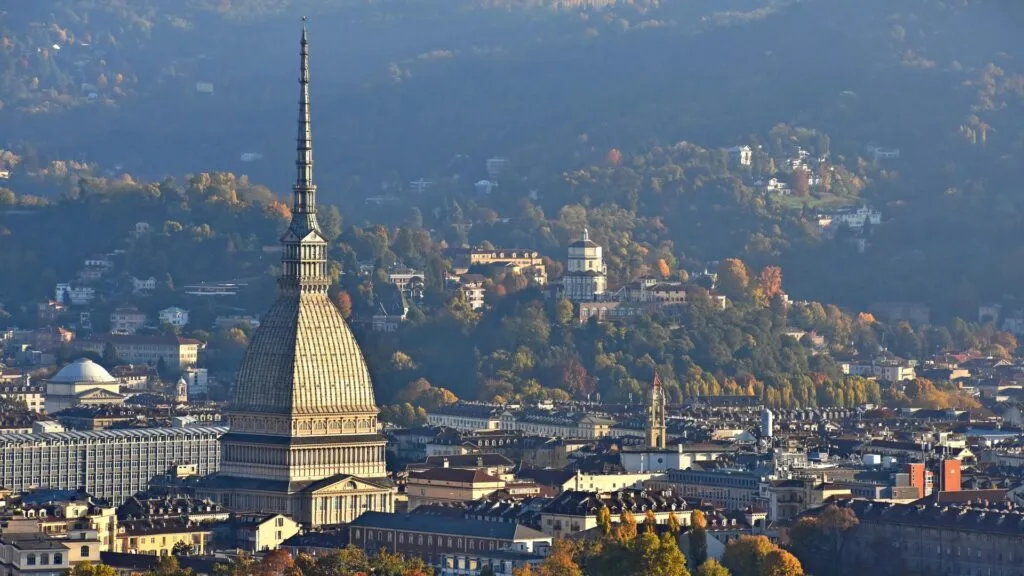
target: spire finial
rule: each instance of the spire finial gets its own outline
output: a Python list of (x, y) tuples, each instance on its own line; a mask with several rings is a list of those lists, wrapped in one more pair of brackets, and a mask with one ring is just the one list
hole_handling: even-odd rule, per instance
[(312, 168), (313, 163), (312, 154), (309, 84), (309, 59), (308, 32), (307, 27), (308, 17), (302, 16), (303, 25), (300, 54), (300, 95), (297, 142), (297, 157), (296, 161), (297, 175), (295, 187), (295, 205), (293, 211), (300, 213), (311, 213), (315, 211), (315, 187), (313, 183)]

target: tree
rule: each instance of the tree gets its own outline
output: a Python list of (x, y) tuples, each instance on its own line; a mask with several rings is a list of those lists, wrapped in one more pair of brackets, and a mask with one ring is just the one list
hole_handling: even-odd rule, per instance
[(700, 509), (696, 509), (691, 512), (690, 523), (690, 530), (688, 534), (689, 554), (689, 559), (694, 567), (698, 567), (704, 563), (707, 559), (707, 522), (704, 514)]
[(607, 163), (611, 166), (617, 166), (621, 164), (622, 158), (622, 154), (620, 150), (616, 148), (613, 148), (608, 151), (606, 155), (606, 159)]
[(670, 533), (677, 535), (680, 533), (682, 528), (678, 518), (674, 511), (669, 513), (667, 520), (667, 524), (669, 528)]
[(339, 291), (335, 297), (335, 303), (339, 311), (343, 318), (348, 319), (351, 317), (352, 309), (352, 300), (350, 295), (345, 291)]
[(731, 576), (729, 571), (714, 558), (710, 558), (701, 565), (696, 572), (696, 576)]
[(552, 550), (548, 557), (541, 563), (539, 571), (540, 576), (583, 576), (583, 572), (576, 564), (574, 558), (576, 552), (574, 547), (569, 541), (561, 540), (556, 540), (553, 544)]
[(633, 514), (628, 510), (624, 510), (620, 513), (619, 524), (617, 530), (617, 540), (624, 543), (632, 542), (637, 536), (637, 522)]
[(177, 541), (179, 542), (175, 543), (172, 549), (171, 554), (175, 556), (189, 556), (192, 552), (192, 546), (186, 542), (182, 541)]
[(653, 510), (647, 510), (644, 521), (645, 531), (654, 533), (657, 529), (657, 520)]
[(319, 204), (316, 209), (317, 213), (317, 220), (326, 241), (331, 244), (341, 235), (342, 229), (342, 217), (336, 206), (330, 205)]
[(758, 276), (757, 285), (759, 292), (765, 303), (769, 302), (774, 298), (783, 293), (782, 280), (782, 271), (780, 267), (776, 266), (767, 266), (761, 270)]
[(675, 539), (671, 534), (666, 534), (659, 538), (654, 531), (646, 531), (635, 543), (635, 552), (639, 557), (639, 568), (638, 573), (647, 576), (690, 576), (686, 566), (686, 558), (679, 549)]
[(260, 562), (260, 576), (285, 576), (289, 569), (295, 567), (295, 561), (289, 552), (284, 549), (278, 549), (267, 553)]
[(513, 576), (533, 576), (533, 572), (530, 564), (526, 563), (521, 566), (521, 567), (513, 569)]
[(76, 564), (72, 569), (68, 571), (68, 576), (116, 576), (116, 571), (109, 566), (101, 564), (93, 564), (87, 561)]
[(668, 279), (671, 273), (670, 268), (668, 264), (665, 259), (659, 259), (657, 263), (659, 273), (663, 279)]
[(730, 571), (733, 576), (759, 576), (761, 563), (765, 556), (774, 548), (770, 541), (765, 536), (743, 536), (732, 541), (726, 546), (721, 563)]
[(730, 299), (739, 300), (746, 297), (749, 286), (749, 275), (745, 264), (739, 259), (732, 258), (722, 261), (718, 268), (718, 279), (717, 286), (719, 291)]
[(574, 317), (574, 306), (567, 298), (561, 297), (555, 303), (555, 319), (560, 326), (567, 327), (572, 324)]
[(604, 506), (598, 510), (597, 521), (598, 526), (601, 530), (603, 536), (607, 538), (611, 536), (612, 526), (610, 511), (607, 506)]
[(759, 572), (758, 576), (803, 576), (803, 569), (798, 559), (787, 551), (780, 549), (776, 549), (767, 553), (762, 560), (759, 568)]

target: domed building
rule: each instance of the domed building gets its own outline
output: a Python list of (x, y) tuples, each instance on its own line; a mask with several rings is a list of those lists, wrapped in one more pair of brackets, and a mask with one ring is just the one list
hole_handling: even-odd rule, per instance
[(87, 358), (81, 358), (66, 365), (45, 383), (45, 396), (44, 400), (46, 412), (52, 414), (64, 409), (80, 405), (119, 404), (123, 403), (125, 397), (119, 393), (119, 383), (105, 368)]
[(378, 414), (369, 370), (353, 334), (328, 296), (329, 280), (326, 269), (327, 244), (316, 219), (316, 189), (312, 177), (312, 154), (309, 97), (308, 40), (304, 27), (301, 48), (300, 104), (297, 146), (297, 178), (293, 190), (292, 221), (281, 240), (283, 251), (277, 298), (255, 332), (239, 370), (231, 405), (227, 413), (230, 429), (221, 439), (221, 471), (204, 479), (197, 496), (208, 497), (231, 510), (286, 514), (309, 527), (350, 522), (366, 511), (393, 512), (396, 489), (388, 479), (385, 464), (385, 437), (379, 432)]

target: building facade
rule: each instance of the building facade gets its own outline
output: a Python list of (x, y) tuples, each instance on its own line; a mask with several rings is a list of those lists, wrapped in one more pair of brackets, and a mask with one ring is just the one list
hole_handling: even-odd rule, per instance
[(29, 411), (39, 413), (44, 412), (45, 408), (44, 399), (44, 386), (31, 384), (27, 377), (12, 381), (8, 381), (0, 380), (0, 398), (17, 402), (23, 402)]
[(0, 485), (17, 493), (37, 488), (64, 490), (83, 489), (93, 496), (107, 500), (116, 505), (138, 492), (146, 489), (151, 478), (165, 473), (173, 465), (194, 464), (198, 473), (207, 474), (217, 470), (220, 463), (220, 448), (217, 440), (227, 431), (222, 427), (188, 427), (184, 428), (155, 428), (31, 434), (0, 434)]
[(446, 556), (462, 554), (474, 555), (500, 551), (544, 555), (551, 545), (551, 537), (531, 528), (512, 522), (493, 522), (489, 521), (414, 514), (410, 515), (399, 514), (367, 513), (349, 525), (349, 540), (352, 545), (371, 554), (383, 551), (421, 558), (428, 564), (438, 569), (442, 568)]
[(890, 569), (890, 573), (947, 574), (995, 576), (1019, 576), (1024, 558), (1024, 514), (1017, 510), (997, 506), (975, 507), (968, 505), (936, 505), (896, 504), (855, 499), (840, 502), (839, 506), (850, 510), (857, 516), (858, 524), (844, 535), (844, 552), (842, 560), (854, 566), (883, 567)]
[(202, 341), (170, 335), (125, 335), (111, 334), (99, 340), (85, 341), (78, 341), (78, 345), (81, 350), (102, 354), (108, 342), (113, 347), (118, 359), (123, 362), (133, 364), (145, 364), (156, 367), (162, 359), (167, 368), (173, 370), (180, 370), (197, 364), (199, 351)]
[(683, 497), (703, 499), (725, 509), (740, 510), (755, 505), (763, 506), (766, 502), (761, 495), (762, 478), (753, 473), (734, 471), (704, 470), (686, 469), (688, 470), (669, 470), (663, 478), (649, 481), (646, 485), (662, 489), (670, 489), (672, 493)]
[(328, 295), (327, 243), (317, 221), (309, 101), (309, 55), (307, 33), (304, 27), (301, 42), (300, 103), (298, 119), (296, 182), (293, 188), (292, 219), (281, 240), (282, 258), (277, 299), (263, 318), (242, 361), (228, 413), (229, 431), (221, 439), (222, 464), (219, 472), (206, 478), (197, 492), (235, 511), (283, 514), (311, 527), (352, 522), (366, 511), (392, 512), (397, 491), (388, 479), (385, 464), (385, 438), (381, 433), (370, 373), (354, 335)]

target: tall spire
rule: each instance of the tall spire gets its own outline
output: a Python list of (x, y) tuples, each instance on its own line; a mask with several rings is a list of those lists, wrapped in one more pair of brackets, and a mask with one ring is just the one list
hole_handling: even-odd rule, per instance
[(297, 176), (293, 191), (294, 198), (291, 223), (283, 238), (282, 272), (278, 285), (287, 292), (292, 294), (296, 288), (301, 292), (326, 292), (329, 281), (326, 274), (326, 257), (327, 247), (316, 218), (316, 186), (313, 182), (312, 171), (312, 147), (310, 110), (308, 34), (304, 19), (300, 55), (300, 91), (296, 162)]
[(307, 18), (303, 16), (303, 26), (300, 56), (300, 95), (297, 140), (297, 155), (296, 162), (297, 176), (294, 188), (294, 203), (293, 212), (300, 213), (315, 213), (315, 196), (316, 188), (313, 182), (312, 170), (313, 169), (310, 108), (309, 79), (309, 56), (308, 33), (306, 25)]

